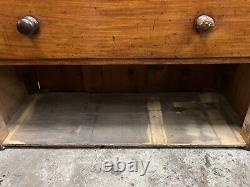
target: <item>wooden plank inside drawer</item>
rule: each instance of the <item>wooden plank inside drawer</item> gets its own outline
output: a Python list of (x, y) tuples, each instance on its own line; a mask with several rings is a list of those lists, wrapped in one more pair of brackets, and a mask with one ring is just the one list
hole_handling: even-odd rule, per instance
[(116, 146), (121, 147), (155, 147), (159, 146), (166, 147), (172, 146), (181, 147), (244, 147), (245, 143), (241, 136), (235, 136), (239, 133), (241, 126), (238, 119), (225, 112), (227, 109), (231, 110), (226, 101), (216, 100), (219, 98), (224, 99), (224, 97), (215, 93), (205, 93), (210, 98), (210, 103), (205, 103), (198, 97), (202, 97), (204, 93), (186, 93), (182, 92), (177, 93), (155, 94), (97, 94), (67, 93), (48, 93), (35, 96), (15, 114), (8, 124), (10, 132), (3, 145), (7, 147), (17, 146), (52, 147), (84, 147), (103, 146), (112, 147)]
[[(22, 1), (16, 0), (0, 1), (0, 4), (0, 52), (0, 59), (9, 59), (68, 58), (175, 58), (220, 57), (249, 57), (250, 51), (250, 11), (250, 0), (235, 0), (219, 1), (209, 0), (205, 1), (195, 0), (169, 0), (165, 1), (159, 0), (126, 0), (122, 1), (106, 0), (70, 0), (45, 0), (41, 1), (29, 0)], [(22, 35), (17, 32), (16, 25), (17, 20), (26, 15), (31, 15), (37, 17), (40, 23), (40, 32), (35, 36), (30, 38)], [(197, 34), (194, 28), (194, 19), (201, 14), (207, 14), (215, 19), (215, 27), (214, 31), (208, 34)]]

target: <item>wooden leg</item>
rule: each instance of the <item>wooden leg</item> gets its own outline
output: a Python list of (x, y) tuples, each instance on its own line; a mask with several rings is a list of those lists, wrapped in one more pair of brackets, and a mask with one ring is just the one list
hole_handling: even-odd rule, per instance
[(242, 131), (241, 133), (246, 143), (246, 146), (247, 150), (250, 150), (250, 105), (244, 121)]

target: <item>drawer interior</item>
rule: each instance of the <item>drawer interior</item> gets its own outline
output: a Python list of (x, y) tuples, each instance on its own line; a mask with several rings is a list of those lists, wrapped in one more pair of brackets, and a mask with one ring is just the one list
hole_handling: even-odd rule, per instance
[(232, 147), (242, 147), (247, 146), (241, 134), (242, 125), (250, 102), (250, 86), (249, 81), (250, 65), (227, 65), (134, 65), (80, 66), (0, 66), (0, 115), (1, 119), (0, 138), (4, 146), (38, 146), (81, 147), (104, 146), (152, 147), (157, 146), (191, 146)]

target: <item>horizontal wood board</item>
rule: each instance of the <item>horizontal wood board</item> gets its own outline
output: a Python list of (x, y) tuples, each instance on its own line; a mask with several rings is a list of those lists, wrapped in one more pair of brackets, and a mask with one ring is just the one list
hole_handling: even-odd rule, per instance
[[(180, 66), (168, 65), (146, 66), (142, 65), (128, 65), (118, 66), (114, 65), (104, 66), (97, 66), (23, 66), (17, 67), (18, 73), (20, 76), (29, 86), (31, 90), (35, 87), (37, 88), (38, 82), (42, 91), (51, 91), (82, 92), (80, 91), (89, 92), (154, 92), (177, 91), (213, 91), (218, 90), (221, 86), (221, 79), (225, 73), (223, 65), (184, 65)], [(228, 64), (229, 69), (234, 69), (234, 66)]]
[[(125, 0), (121, 1), (107, 0), (70, 0), (45, 0), (41, 1), (31, 0), (19, 1), (21, 0), (10, 0), (6, 1), (0, 1), (0, 19), (3, 20), (0, 24), (0, 59), (47, 59), (104, 58), (180, 58), (213, 57), (250, 57), (250, 24), (249, 20), (250, 16), (250, 0), (235, 0), (219, 1), (209, 0), (205, 1), (195, 0), (169, 0), (165, 1), (159, 0)], [(40, 23), (40, 31), (35, 37), (26, 37), (17, 32), (16, 25), (17, 20), (26, 15), (36, 16)], [(201, 35), (196, 33), (194, 26), (194, 21), (196, 17), (203, 14), (207, 14), (215, 19), (215, 28), (213, 32)]]

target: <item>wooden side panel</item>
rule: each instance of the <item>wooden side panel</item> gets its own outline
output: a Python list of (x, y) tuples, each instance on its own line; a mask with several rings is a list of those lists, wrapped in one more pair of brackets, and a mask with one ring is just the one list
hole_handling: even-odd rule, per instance
[[(120, 1), (108, 0), (45, 0), (41, 1), (33, 0), (27, 0), (23, 1), (17, 0), (2, 0), (0, 3), (0, 19), (5, 21), (0, 22), (0, 58), (11, 59), (25, 59), (30, 58), (34, 59), (45, 58), (55, 59), (58, 58), (107, 58), (169, 58), (216, 57), (250, 57), (250, 37), (250, 25), (249, 21), (250, 17), (250, 0), (232, 0), (222, 1), (208, 0), (204, 1), (198, 0), (124, 0)], [(16, 27), (17, 20), (26, 15), (32, 15), (38, 18), (41, 24), (40, 34), (32, 38), (23, 36), (17, 32)], [(215, 31), (207, 35), (201, 35), (197, 34), (194, 28), (194, 19), (201, 14), (206, 14), (212, 16), (215, 20)]]
[(17, 77), (15, 69), (12, 67), (0, 67), (0, 114), (5, 122), (7, 122), (13, 113), (17, 108), (18, 105), (23, 102), (23, 101), (26, 95), (27, 97), (27, 92), (22, 81)]
[(245, 141), (247, 146), (247, 149), (250, 149), (250, 97), (250, 66), (248, 65), (237, 65), (239, 66), (235, 66), (236, 70), (228, 81), (229, 81), (227, 86), (226, 93), (230, 101), (234, 108), (240, 116), (243, 122), (243, 120), (244, 120), (242, 129), (241, 134)]
[[(6, 137), (7, 137), (8, 133), (8, 130), (4, 120), (3, 119), (1, 115), (0, 116), (0, 147), (1, 145)], [(1, 146), (0, 148), (1, 150)]]
[(146, 66), (142, 65), (124, 65), (120, 66), (111, 65), (107, 66), (38, 66), (34, 67), (36, 77), (33, 78), (40, 82), (41, 90), (58, 91), (74, 91), (97, 92), (154, 92), (177, 91), (214, 91), (218, 89), (218, 75), (220, 75), (221, 66), (215, 65), (194, 65), (196, 66), (188, 65), (179, 66), (171, 65), (150, 65)]
[(247, 146), (247, 150), (248, 148), (250, 151), (250, 105), (245, 119), (244, 122), (241, 134), (242, 134), (242, 135), (245, 140)]
[(247, 110), (250, 103), (250, 65), (240, 65), (236, 66), (229, 79), (223, 84), (227, 86), (225, 92), (234, 108), (241, 117), (242, 121), (243, 121), (246, 115)]
[(22, 81), (18, 79), (15, 69), (12, 67), (0, 67), (0, 146), (8, 134), (8, 130), (6, 124), (7, 122), (15, 111), (16, 111), (18, 107), (23, 101), (27, 93)]

